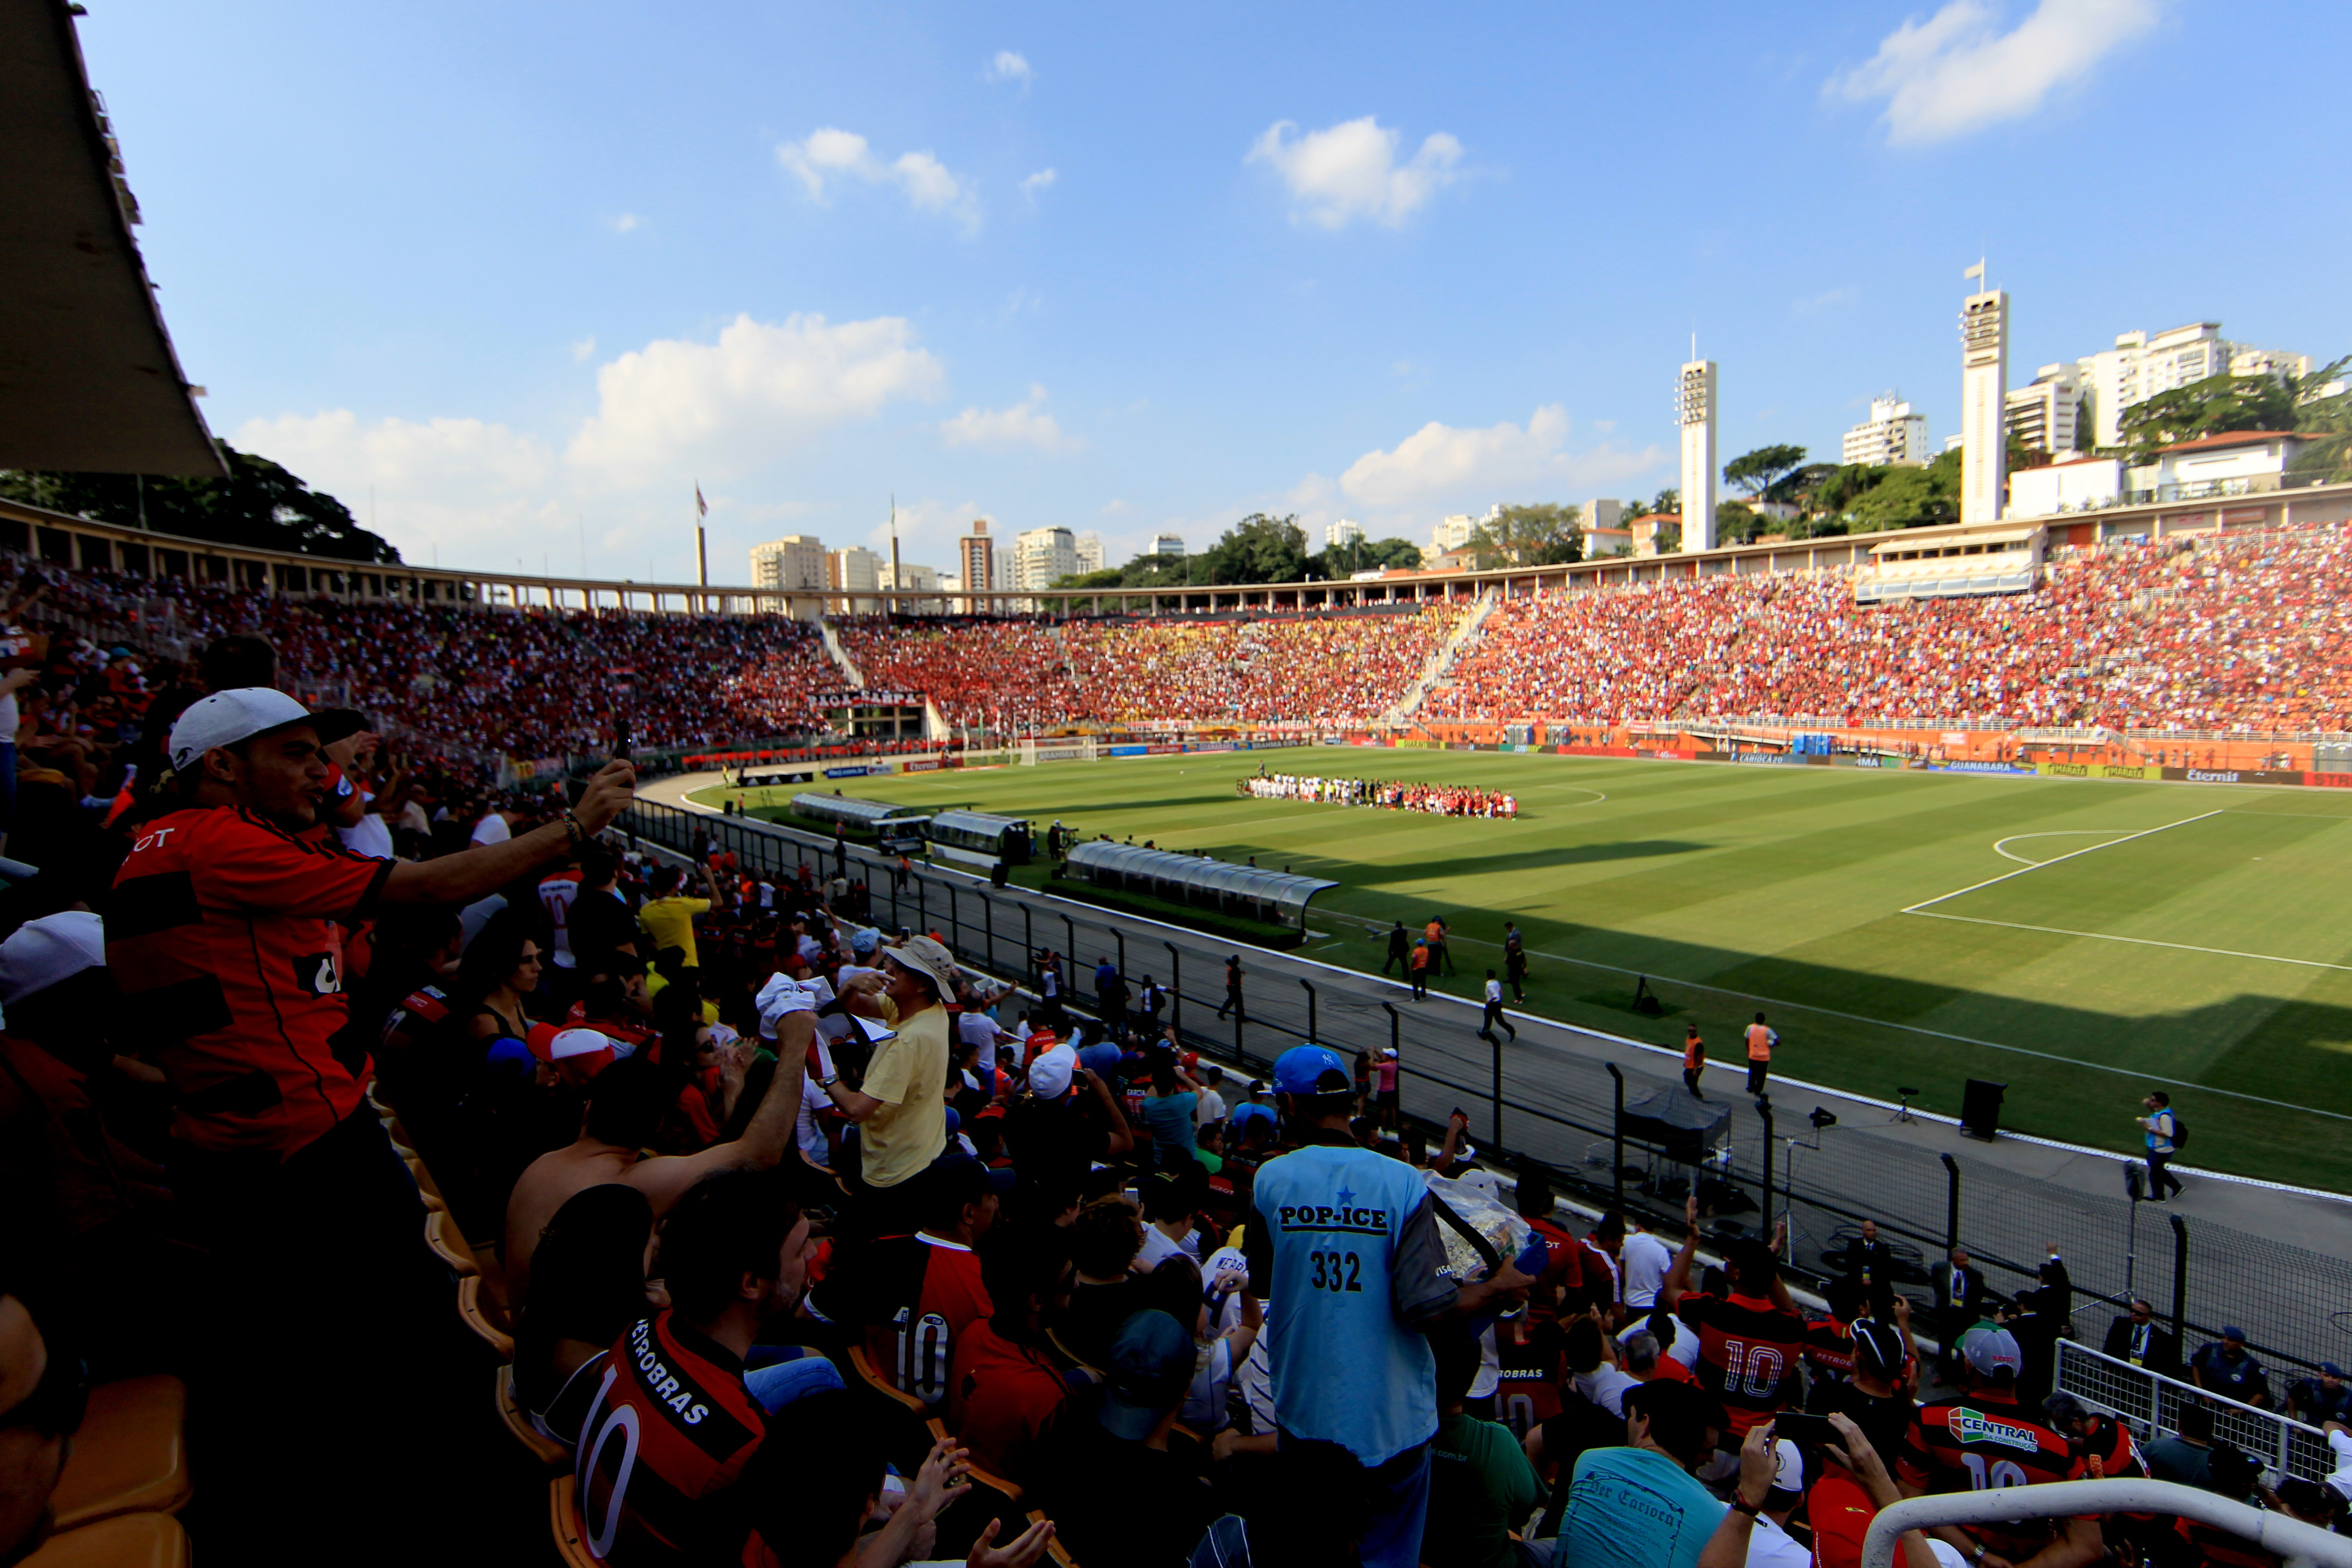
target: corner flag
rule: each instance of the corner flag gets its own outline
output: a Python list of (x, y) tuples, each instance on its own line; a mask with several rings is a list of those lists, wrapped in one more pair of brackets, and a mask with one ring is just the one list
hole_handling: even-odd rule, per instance
[(698, 481), (695, 486), (695, 496), (698, 512), (698, 518), (707, 516), (708, 510), (708, 505), (699, 489)]

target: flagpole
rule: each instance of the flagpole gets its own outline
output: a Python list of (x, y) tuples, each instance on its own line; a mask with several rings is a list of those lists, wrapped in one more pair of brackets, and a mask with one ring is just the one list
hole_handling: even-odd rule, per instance
[(890, 500), (889, 520), (891, 541), (891, 576), (892, 596), (884, 599), (884, 612), (886, 616), (893, 613), (899, 604), (895, 595), (903, 591), (898, 539), (896, 523), (894, 493)]

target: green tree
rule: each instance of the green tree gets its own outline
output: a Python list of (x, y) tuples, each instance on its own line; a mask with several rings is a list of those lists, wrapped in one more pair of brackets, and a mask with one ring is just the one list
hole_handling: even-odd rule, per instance
[(2120, 427), (2130, 464), (2151, 463), (2163, 447), (2211, 436), (2243, 431), (2286, 431), (2296, 427), (2299, 378), (2282, 379), (2264, 374), (2233, 375), (2224, 373), (2153, 395), (2122, 411)]
[(1961, 453), (1957, 449), (1941, 454), (1923, 468), (1902, 465), (1850, 465), (1842, 467), (1823, 483), (1815, 499), (1825, 518), (1815, 532), (1867, 532), (1958, 521)]
[(1491, 557), (1498, 563), (1523, 566), (1565, 563), (1583, 558), (1579, 508), (1559, 503), (1534, 503), (1502, 506), (1493, 519), (1481, 522), (1469, 542), (1484, 566)]
[(267, 458), (238, 451), (223, 442), (220, 448), (231, 469), (228, 478), (188, 479), (96, 473), (37, 473), (0, 469), (0, 495), (102, 522), (146, 529), (221, 544), (292, 552), (352, 562), (398, 563), (400, 554), (383, 538), (359, 526), (342, 503)]
[(1765, 493), (1763, 499), (1795, 505), (1802, 512), (1812, 512), (1820, 487), (1838, 470), (1839, 465), (1822, 462), (1802, 465), (1772, 484)]
[[(1660, 490), (1645, 509), (1648, 513), (1678, 513), (1681, 509), (1680, 492), (1677, 487), (1668, 487)], [(1638, 512), (1644, 510), (1636, 503), (1633, 509)]]
[(1127, 569), (1113, 567), (1087, 573), (1067, 574), (1054, 580), (1050, 586), (1059, 589), (1113, 588), (1124, 585), (1127, 581)]
[(1216, 584), (1295, 582), (1304, 576), (1307, 557), (1305, 535), (1294, 514), (1276, 518), (1254, 512), (1229, 530), (1205, 552), (1207, 582)]
[(1729, 543), (1748, 543), (1762, 531), (1766, 519), (1743, 501), (1734, 500), (1718, 503), (1716, 514), (1717, 536), (1719, 542)]
[(1722, 470), (1725, 481), (1745, 490), (1751, 500), (1761, 500), (1779, 479), (1801, 467), (1807, 452), (1803, 447), (1786, 443), (1761, 447), (1731, 460)]

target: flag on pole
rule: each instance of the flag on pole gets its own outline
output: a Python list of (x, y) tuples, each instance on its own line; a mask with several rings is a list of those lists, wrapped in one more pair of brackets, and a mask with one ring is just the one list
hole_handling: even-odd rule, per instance
[(699, 489), (698, 481), (695, 486), (695, 496), (698, 518), (707, 516), (708, 510), (708, 505)]
[(1964, 270), (1964, 279), (1979, 280), (1984, 277), (1985, 269), (1985, 264), (1981, 261)]

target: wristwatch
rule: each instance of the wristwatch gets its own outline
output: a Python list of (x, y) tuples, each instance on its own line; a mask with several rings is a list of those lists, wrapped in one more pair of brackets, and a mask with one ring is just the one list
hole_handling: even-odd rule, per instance
[(839, 1074), (821, 1078), (819, 1081), (820, 1088), (828, 1091), (840, 1081)]
[(1968, 1560), (1972, 1564), (1980, 1563), (1982, 1560), (1988, 1553), (1989, 1549), (1980, 1542)]

